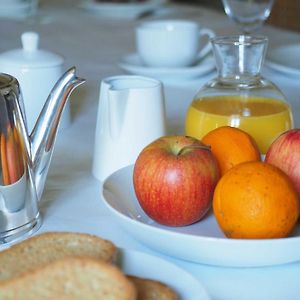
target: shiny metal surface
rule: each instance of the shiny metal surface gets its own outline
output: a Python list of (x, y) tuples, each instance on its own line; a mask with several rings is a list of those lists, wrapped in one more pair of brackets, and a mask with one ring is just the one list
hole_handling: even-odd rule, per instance
[(63, 109), (68, 98), (71, 93), (76, 87), (85, 82), (85, 80), (77, 77), (75, 73), (75, 68), (73, 67), (64, 74), (56, 84), (52, 90), (42, 110), (30, 136), (31, 148), (31, 155), (38, 199), (40, 198), (43, 191), (46, 177), (47, 176), (54, 144), (57, 131)]
[(73, 67), (66, 72), (55, 85), (48, 98), (43, 108), (32, 132), (29, 137), (27, 130), (23, 102), (19, 84), (15, 78), (6, 74), (0, 74), (0, 243), (7, 243), (25, 234), (33, 231), (40, 223), (38, 203), (41, 197), (44, 187), (53, 151), (57, 130), (62, 112), (65, 104), (73, 90), (85, 81), (77, 77), (75, 73), (75, 68)]

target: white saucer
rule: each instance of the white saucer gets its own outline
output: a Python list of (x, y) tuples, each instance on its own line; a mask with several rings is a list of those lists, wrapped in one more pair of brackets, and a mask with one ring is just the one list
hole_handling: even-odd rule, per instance
[(208, 300), (210, 299), (201, 283), (189, 273), (181, 268), (172, 263), (155, 256), (147, 254), (142, 252), (125, 249), (119, 249), (118, 258), (118, 264), (124, 273), (131, 275), (160, 281), (168, 285), (177, 292), (181, 300)]
[(28, 3), (24, 3), (20, 1), (21, 2), (13, 2), (10, 4), (0, 4), (0, 18), (22, 19), (32, 15), (36, 12), (37, 5), (37, 1), (29, 1)]
[(122, 69), (132, 74), (148, 76), (153, 77), (160, 80), (169, 79), (190, 79), (198, 77), (205, 75), (214, 70), (215, 66), (214, 60), (212, 56), (207, 56), (197, 64), (189, 67), (179, 68), (155, 68), (144, 66), (137, 52), (124, 57), (122, 61), (119, 65)]
[(115, 172), (105, 180), (103, 187), (103, 193), (104, 203), (112, 215), (118, 223), (138, 240), (159, 252), (185, 260), (197, 263), (221, 266), (240, 267), (257, 267), (278, 265), (300, 261), (300, 223), (298, 223), (291, 237), (279, 239), (266, 239), (262, 240), (232, 239), (226, 238), (219, 228), (212, 212), (199, 222), (188, 226), (180, 227), (170, 227), (161, 225), (149, 218), (141, 208), (135, 195), (132, 180), (133, 166), (129, 166)]
[(107, 18), (130, 19), (134, 19), (139, 17), (144, 14), (152, 12), (159, 8), (164, 4), (165, 4), (166, 0), (148, 0), (143, 2), (129, 3), (121, 3), (101, 2), (97, 2), (94, 0), (82, 0), (81, 7), (89, 12), (97, 14)]
[(293, 44), (291, 45), (287, 45), (274, 48), (269, 50), (267, 57), (266, 64), (271, 68), (277, 71), (279, 71), (289, 75), (298, 76), (300, 76), (300, 44)]

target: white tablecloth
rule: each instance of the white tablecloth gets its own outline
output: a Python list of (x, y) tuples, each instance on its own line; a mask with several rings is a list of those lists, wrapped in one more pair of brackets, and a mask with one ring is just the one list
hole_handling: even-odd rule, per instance
[[(232, 300), (251, 299), (299, 299), (300, 291), (299, 279), (300, 271), (300, 263), (264, 268), (224, 268), (191, 263), (165, 256), (151, 250), (135, 239), (121, 228), (105, 208), (101, 200), (101, 184), (91, 174), (95, 126), (100, 83), (103, 78), (124, 73), (117, 64), (124, 55), (135, 51), (134, 38), (134, 28), (138, 23), (150, 18), (183, 18), (192, 19), (215, 30), (219, 34), (230, 34), (238, 32), (234, 24), (223, 14), (199, 7), (180, 5), (171, 5), (163, 13), (135, 20), (104, 19), (79, 8), (76, 1), (70, 0), (60, 1), (42, 1), (37, 17), (26, 20), (0, 20), (0, 52), (21, 47), (20, 36), (23, 31), (32, 30), (39, 32), (41, 47), (64, 55), (66, 68), (75, 65), (79, 76), (86, 78), (87, 82), (73, 93), (71, 97), (72, 125), (59, 133), (56, 146), (45, 189), (40, 205), (43, 218), (43, 224), (38, 232), (57, 230), (62, 231), (77, 231), (95, 234), (113, 241), (118, 246), (147, 252), (160, 256), (175, 263), (195, 275), (203, 285), (212, 299)], [(215, 74), (213, 73), (204, 77), (189, 81), (184, 80), (165, 84), (165, 90), (170, 133), (182, 133), (185, 111), (198, 88)], [(300, 112), (299, 99), (300, 91), (299, 78), (293, 78), (265, 69), (264, 74), (282, 89), (292, 104), (296, 126), (300, 126)], [(272, 28), (265, 26), (261, 32), (269, 37), (271, 46), (289, 42), (300, 42), (300, 34)]]

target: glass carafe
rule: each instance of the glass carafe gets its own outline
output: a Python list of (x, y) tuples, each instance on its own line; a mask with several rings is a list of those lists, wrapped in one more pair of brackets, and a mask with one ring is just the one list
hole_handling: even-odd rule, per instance
[(237, 127), (249, 133), (257, 142), (261, 152), (265, 153), (273, 140), (281, 133), (293, 127), (293, 119), (290, 107), (281, 91), (272, 83), (261, 76), (260, 71), (263, 63), (268, 41), (266, 37), (242, 36), (223, 36), (212, 39), (213, 50), (216, 61), (218, 76), (214, 79), (203, 86), (195, 96), (187, 111), (185, 127), (186, 135), (192, 136), (201, 139), (205, 134), (214, 129), (221, 126), (227, 126)]

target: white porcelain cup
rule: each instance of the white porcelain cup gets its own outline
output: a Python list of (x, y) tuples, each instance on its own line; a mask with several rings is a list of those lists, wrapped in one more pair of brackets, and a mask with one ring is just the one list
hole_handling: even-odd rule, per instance
[(141, 76), (125, 75), (121, 75), (103, 79), (100, 86), (100, 93), (96, 127), (92, 173), (98, 180), (102, 181), (115, 171), (130, 164), (134, 164), (139, 154), (144, 147), (156, 139), (166, 134), (165, 115), (165, 104), (163, 86), (160, 81), (150, 78)]
[[(215, 33), (210, 29), (201, 27), (198, 23), (192, 21), (180, 20), (161, 20), (157, 21), (153, 21), (145, 22), (136, 28), (136, 45), (137, 51), (143, 63), (148, 66), (153, 67), (166, 67), (170, 68), (190, 66), (208, 54), (211, 49), (209, 38), (215, 37)], [(204, 38), (206, 35), (208, 38), (207, 44), (203, 45)]]

